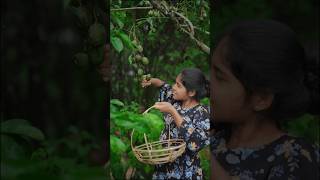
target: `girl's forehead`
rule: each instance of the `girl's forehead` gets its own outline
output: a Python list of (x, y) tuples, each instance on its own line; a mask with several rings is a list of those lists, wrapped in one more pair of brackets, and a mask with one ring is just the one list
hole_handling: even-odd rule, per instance
[(181, 82), (181, 74), (179, 74), (176, 78), (177, 83), (178, 82)]

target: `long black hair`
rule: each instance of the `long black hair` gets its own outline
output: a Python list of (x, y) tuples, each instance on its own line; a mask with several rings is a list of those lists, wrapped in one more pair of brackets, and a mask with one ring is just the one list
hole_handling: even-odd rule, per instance
[(195, 95), (193, 98), (198, 101), (200, 101), (202, 98), (209, 97), (209, 92), (210, 92), (209, 88), (210, 88), (209, 82), (206, 78), (202, 71), (196, 68), (187, 68), (181, 71), (181, 81), (182, 83), (185, 87), (188, 92), (193, 90), (195, 91)]
[(229, 27), (225, 33), (219, 38), (225, 40), (225, 47), (224, 56), (229, 64), (232, 72), (244, 86), (248, 95), (254, 92), (269, 93), (273, 94), (274, 98), (271, 107), (263, 114), (277, 120), (290, 119), (298, 116), (306, 112), (311, 98), (306, 85), (306, 57), (304, 49), (298, 40), (296, 35), (291, 28), (281, 23), (270, 20), (254, 20), (250, 21), (244, 21), (236, 23)]

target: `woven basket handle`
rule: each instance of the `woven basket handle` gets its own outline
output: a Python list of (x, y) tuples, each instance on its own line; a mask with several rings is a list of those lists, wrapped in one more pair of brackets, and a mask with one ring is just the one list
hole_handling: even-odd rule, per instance
[(168, 132), (168, 136), (169, 134), (168, 141), (168, 147), (170, 147), (170, 126), (171, 122), (169, 123)]
[(134, 128), (131, 133), (131, 148), (134, 149), (133, 146), (132, 140), (133, 138)]
[(142, 113), (143, 115), (147, 113), (147, 112), (153, 108), (155, 107), (153, 106), (150, 107)]
[[(168, 136), (169, 134), (168, 141), (169, 139), (168, 143), (168, 147), (170, 147), (170, 123), (169, 123)], [(144, 114), (148, 113), (148, 111), (149, 111), (153, 108), (155, 107), (153, 106), (150, 107), (141, 114), (145, 115)]]

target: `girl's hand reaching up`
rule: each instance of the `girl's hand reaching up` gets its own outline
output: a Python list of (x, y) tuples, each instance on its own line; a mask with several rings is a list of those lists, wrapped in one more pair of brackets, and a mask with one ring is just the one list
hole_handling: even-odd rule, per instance
[(144, 88), (145, 87), (147, 87), (151, 85), (157, 87), (161, 87), (164, 83), (165, 82), (157, 78), (150, 78), (150, 80), (143, 79), (141, 82), (141, 86)]
[(152, 84), (151, 79), (149, 80), (143, 79), (141, 83), (141, 86), (144, 88), (150, 86)]

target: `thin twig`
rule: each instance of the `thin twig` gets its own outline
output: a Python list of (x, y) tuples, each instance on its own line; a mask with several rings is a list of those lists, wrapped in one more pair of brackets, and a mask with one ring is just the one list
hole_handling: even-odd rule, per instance
[(194, 26), (194, 29), (200, 30), (199, 31), (204, 33), (208, 35), (210, 35), (210, 32), (204, 30), (198, 27)]
[(186, 17), (180, 13), (176, 12), (174, 13), (179, 16), (185, 20), (188, 24), (190, 29), (190, 33), (193, 37), (194, 35), (194, 27), (191, 21)]
[(153, 9), (153, 7), (151, 6), (147, 7), (135, 7), (123, 8), (119, 8), (111, 9), (111, 11), (119, 11), (134, 10), (138, 10), (149, 9)]

